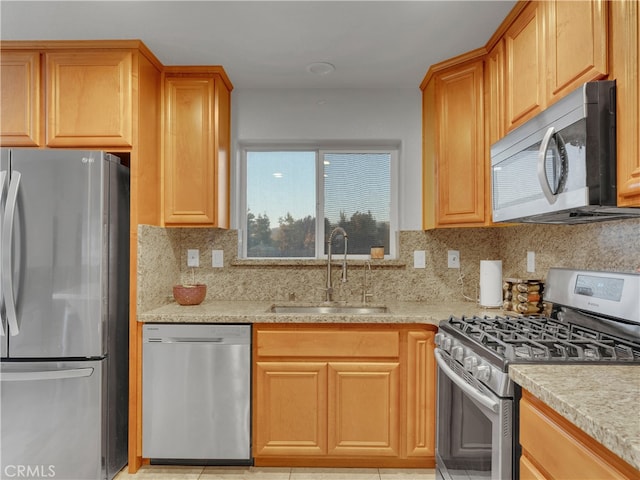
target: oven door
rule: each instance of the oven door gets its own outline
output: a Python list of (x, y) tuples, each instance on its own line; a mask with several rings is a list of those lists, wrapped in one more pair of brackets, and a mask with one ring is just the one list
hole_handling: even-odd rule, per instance
[(461, 365), (440, 349), (436, 347), (435, 352), (438, 368), (436, 455), (436, 464), (437, 480), (487, 479), (502, 480), (513, 478), (513, 463), (512, 422), (513, 398), (500, 398), (473, 378)]

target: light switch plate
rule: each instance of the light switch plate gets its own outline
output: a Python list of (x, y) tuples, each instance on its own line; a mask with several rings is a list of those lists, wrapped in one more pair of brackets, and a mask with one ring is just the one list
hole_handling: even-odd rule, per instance
[(459, 251), (452, 250), (448, 250), (448, 268), (455, 268), (459, 269), (460, 267), (460, 256)]
[(222, 268), (223, 266), (223, 250), (212, 250), (212, 267), (218, 268)]
[(414, 251), (414, 268), (418, 268), (422, 269), (426, 268), (426, 252), (423, 250), (418, 250)]
[(527, 254), (527, 272), (535, 272), (535, 252), (533, 251), (528, 251)]
[(199, 250), (197, 249), (188, 249), (187, 252), (187, 266), (190, 267), (199, 267)]

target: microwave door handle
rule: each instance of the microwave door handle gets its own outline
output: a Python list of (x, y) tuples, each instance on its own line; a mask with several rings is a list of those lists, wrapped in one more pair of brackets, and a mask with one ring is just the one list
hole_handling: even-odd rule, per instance
[(1, 260), (2, 264), (2, 286), (4, 295), (6, 314), (11, 336), (19, 335), (19, 329), (14, 296), (13, 281), (12, 248), (14, 220), (17, 203), (17, 199), (21, 175), (18, 171), (13, 171), (7, 197), (5, 211), (2, 228), (2, 256)]
[(443, 359), (441, 354), (437, 348), (434, 352), (438, 367), (442, 369), (443, 373), (465, 393), (470, 397), (495, 413), (498, 413), (499, 409), (499, 403), (485, 395), (467, 383), (456, 374), (446, 363)]
[(556, 203), (556, 195), (551, 190), (548, 180), (545, 167), (546, 154), (550, 142), (555, 132), (554, 127), (549, 127), (543, 138), (538, 154), (537, 172), (538, 180), (544, 195), (550, 204)]

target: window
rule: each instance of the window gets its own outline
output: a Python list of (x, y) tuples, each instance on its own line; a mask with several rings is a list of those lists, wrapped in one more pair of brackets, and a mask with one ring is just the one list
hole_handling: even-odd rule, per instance
[[(348, 255), (352, 257), (368, 256), (372, 246), (383, 246), (387, 257), (393, 257), (395, 253), (395, 239), (392, 233), (395, 229), (394, 198), (395, 190), (392, 186), (397, 155), (396, 149), (371, 150), (333, 149), (264, 149), (251, 147), (243, 149), (243, 185), (244, 197), (239, 220), (242, 229), (240, 251), (245, 258), (321, 258), (327, 255), (327, 240), (331, 231), (338, 226), (344, 229), (348, 236)], [(342, 235), (336, 235), (332, 247), (332, 253), (343, 254)]]

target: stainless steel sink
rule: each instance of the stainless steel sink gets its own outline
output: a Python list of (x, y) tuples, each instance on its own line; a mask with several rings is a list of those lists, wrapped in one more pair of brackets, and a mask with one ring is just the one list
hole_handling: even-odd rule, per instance
[(274, 305), (270, 307), (270, 311), (274, 313), (293, 314), (306, 314), (310, 315), (325, 314), (339, 314), (362, 315), (389, 313), (389, 309), (385, 306), (367, 306), (345, 305), (316, 305), (312, 306), (300, 305)]

